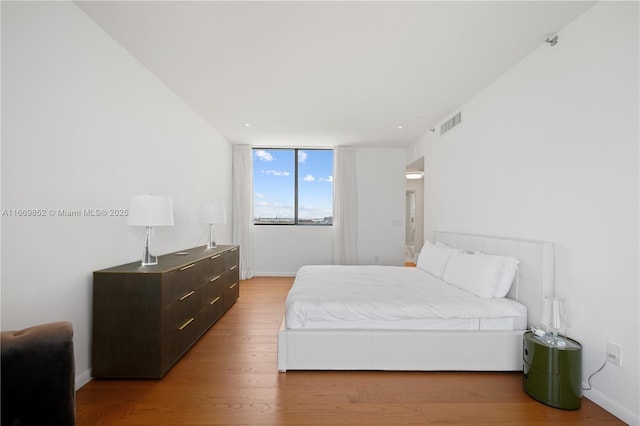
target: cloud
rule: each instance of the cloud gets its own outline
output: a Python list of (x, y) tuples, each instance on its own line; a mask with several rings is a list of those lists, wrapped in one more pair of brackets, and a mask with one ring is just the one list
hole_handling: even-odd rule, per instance
[(256, 150), (255, 153), (256, 157), (262, 161), (264, 161), (268, 162), (273, 161), (273, 157), (271, 154), (264, 150)]
[(324, 182), (333, 183), (333, 176), (329, 176), (326, 178), (317, 178), (310, 174), (308, 174), (302, 178), (305, 182), (316, 182), (314, 181), (320, 182)]
[(264, 194), (258, 193), (254, 193), (254, 196), (257, 198), (265, 198), (266, 196)]
[(267, 170), (261, 170), (261, 173), (273, 176), (289, 176), (290, 174), (289, 172), (285, 171)]
[(298, 151), (298, 159), (299, 163), (305, 163), (308, 156), (308, 154), (304, 151)]

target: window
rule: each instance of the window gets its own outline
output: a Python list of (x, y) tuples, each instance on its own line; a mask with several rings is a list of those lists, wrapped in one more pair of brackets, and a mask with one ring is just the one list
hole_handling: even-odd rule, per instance
[(332, 195), (333, 191), (333, 151), (325, 149), (253, 149), (254, 222), (257, 225), (265, 224), (302, 225), (331, 225), (333, 217)]

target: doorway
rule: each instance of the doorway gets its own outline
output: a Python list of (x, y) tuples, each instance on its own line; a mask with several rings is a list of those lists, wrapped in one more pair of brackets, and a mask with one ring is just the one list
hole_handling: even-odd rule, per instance
[(405, 210), (406, 214), (405, 221), (405, 263), (410, 264), (415, 263), (416, 259), (415, 248), (416, 218), (416, 195), (415, 190), (406, 190)]
[(422, 157), (409, 164), (406, 166), (405, 203), (405, 265), (415, 265), (424, 241), (424, 190), (424, 158)]

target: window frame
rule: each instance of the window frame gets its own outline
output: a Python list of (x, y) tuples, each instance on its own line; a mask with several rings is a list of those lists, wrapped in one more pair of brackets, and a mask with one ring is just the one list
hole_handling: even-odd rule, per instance
[[(334, 166), (335, 153), (333, 148), (302, 148), (280, 147), (252, 147), (252, 178), (255, 182), (255, 177), (253, 174), (255, 170), (253, 164), (255, 151), (262, 150), (271, 150), (293, 151), (294, 155), (294, 212), (293, 223), (256, 223), (256, 216), (252, 218), (254, 226), (310, 226), (314, 227), (333, 226), (333, 198), (331, 208), (332, 206), (331, 223), (300, 223), (299, 220), (298, 208), (299, 204), (299, 151), (330, 151), (332, 154), (332, 177), (334, 173)], [(255, 188), (252, 188), (252, 196), (255, 201)], [(332, 196), (333, 194), (333, 181), (332, 184)]]

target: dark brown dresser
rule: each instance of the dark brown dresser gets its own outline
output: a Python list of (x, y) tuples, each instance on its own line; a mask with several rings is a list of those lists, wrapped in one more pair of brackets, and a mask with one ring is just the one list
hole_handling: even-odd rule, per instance
[(93, 277), (92, 375), (97, 378), (161, 378), (239, 297), (239, 247), (226, 245), (211, 249), (202, 246), (160, 256), (157, 265), (141, 266), (140, 261), (94, 272)]

